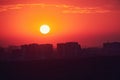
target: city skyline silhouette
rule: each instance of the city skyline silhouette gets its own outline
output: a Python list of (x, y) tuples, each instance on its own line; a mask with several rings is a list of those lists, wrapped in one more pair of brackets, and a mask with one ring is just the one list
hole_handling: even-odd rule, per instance
[(98, 47), (81, 48), (81, 45), (77, 42), (68, 42), (64, 43), (58, 43), (56, 48), (54, 48), (52, 44), (30, 44), (18, 46), (10, 46), (6, 48), (2, 48), (1, 46), (0, 51), (0, 56), (1, 54), (0, 60), (3, 61), (22, 61), (31, 60), (35, 61), (33, 60), (55, 59), (78, 59), (86, 57), (90, 57), (105, 56), (120, 56), (120, 42), (111, 42), (111, 43), (109, 42), (103, 43), (103, 47), (100, 48)]
[(120, 0), (0, 0), (0, 80), (120, 80)]

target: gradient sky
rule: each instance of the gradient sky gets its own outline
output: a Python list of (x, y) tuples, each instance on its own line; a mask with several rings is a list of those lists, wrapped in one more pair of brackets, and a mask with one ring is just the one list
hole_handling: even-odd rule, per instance
[[(75, 41), (79, 42), (82, 46), (82, 47), (86, 47), (101, 46), (103, 42), (112, 41), (120, 41), (120, 0), (40, 0), (0, 0), (0, 46), (19, 45), (23, 44), (36, 43), (50, 43), (54, 44), (62, 42), (66, 42)], [(51, 29), (50, 33), (46, 35), (44, 35), (39, 32), (39, 28), (41, 24), (46, 24), (50, 25)]]

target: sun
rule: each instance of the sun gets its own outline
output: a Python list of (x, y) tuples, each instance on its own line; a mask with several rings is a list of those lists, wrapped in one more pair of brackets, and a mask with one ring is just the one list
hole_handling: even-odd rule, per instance
[(40, 28), (40, 32), (43, 34), (48, 34), (50, 32), (50, 28), (49, 25), (41, 25)]

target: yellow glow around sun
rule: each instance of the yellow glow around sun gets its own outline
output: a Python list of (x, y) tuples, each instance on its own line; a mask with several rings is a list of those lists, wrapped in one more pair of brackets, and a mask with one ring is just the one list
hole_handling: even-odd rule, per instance
[(42, 34), (46, 34), (50, 32), (50, 27), (47, 25), (41, 25), (40, 27), (40, 31)]

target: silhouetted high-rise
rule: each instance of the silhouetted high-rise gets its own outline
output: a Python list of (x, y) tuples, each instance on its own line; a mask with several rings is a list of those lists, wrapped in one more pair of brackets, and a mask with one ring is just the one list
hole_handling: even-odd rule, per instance
[(53, 49), (53, 48), (52, 44), (39, 44), (41, 45), (35, 44), (31, 44), (29, 45), (22, 45), (21, 48), (23, 54), (25, 55), (25, 59), (29, 59), (33, 60), (31, 59), (36, 60), (42, 59), (51, 58), (52, 57)]
[(77, 42), (69, 42), (65, 43), (61, 43), (57, 44), (57, 50), (59, 55), (64, 58), (64, 57), (67, 58), (67, 57), (70, 58), (78, 57), (80, 55), (81, 47)]
[(120, 55), (120, 42), (112, 42), (110, 43), (105, 43), (103, 44), (103, 48), (105, 52), (106, 53), (110, 55)]
[(104, 43), (103, 46), (105, 49), (120, 49), (120, 42), (115, 42), (111, 43)]
[(53, 45), (51, 44), (43, 44), (39, 45), (39, 47), (41, 56), (44, 60), (45, 57), (46, 59), (54, 57), (53, 56)]

